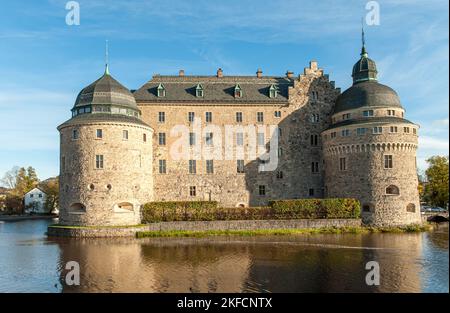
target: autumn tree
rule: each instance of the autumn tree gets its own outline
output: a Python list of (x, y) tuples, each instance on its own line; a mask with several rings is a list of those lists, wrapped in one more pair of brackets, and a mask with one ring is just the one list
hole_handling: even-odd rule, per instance
[(425, 186), (424, 195), (425, 201), (432, 205), (447, 208), (448, 203), (449, 199), (449, 161), (448, 156), (434, 156), (426, 160), (429, 165), (425, 173), (427, 178), (427, 182)]
[(49, 212), (51, 213), (53, 209), (54, 209), (58, 206), (59, 194), (59, 180), (57, 176), (56, 178), (54, 178), (48, 179), (42, 182), (39, 187), (46, 193), (46, 200), (44, 204), (45, 209)]

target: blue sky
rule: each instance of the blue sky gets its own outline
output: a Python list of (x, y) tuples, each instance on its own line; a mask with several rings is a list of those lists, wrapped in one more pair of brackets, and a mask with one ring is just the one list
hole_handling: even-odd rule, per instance
[[(0, 3), (0, 177), (14, 165), (35, 167), (41, 180), (58, 174), (59, 141), (56, 126), (68, 119), (77, 94), (81, 89), (102, 75), (104, 67), (104, 45), (107, 38), (110, 46), (110, 67), (112, 75), (130, 89), (137, 89), (155, 74), (177, 74), (179, 69), (184, 69), (187, 74), (214, 74), (218, 67), (223, 68), (224, 74), (253, 75), (259, 66), (266, 75), (283, 75), (288, 69), (300, 74), (311, 59), (315, 59), (343, 91), (351, 85), (351, 68), (359, 57), (361, 19), (367, 12), (365, 8), (367, 1), (329, 0), (314, 1), (216, 0), (177, 1), (109, 0), (80, 0), (80, 26), (66, 26), (66, 1), (55, 0), (1, 1)], [(418, 157), (419, 167), (425, 168), (425, 159), (434, 154), (448, 155), (449, 145), (448, 131), (449, 125), (449, 31), (448, 0), (393, 0), (380, 2), (380, 26), (366, 26), (366, 39), (369, 56), (377, 62), (380, 83), (389, 85), (397, 91), (407, 112), (406, 117), (421, 125)]]

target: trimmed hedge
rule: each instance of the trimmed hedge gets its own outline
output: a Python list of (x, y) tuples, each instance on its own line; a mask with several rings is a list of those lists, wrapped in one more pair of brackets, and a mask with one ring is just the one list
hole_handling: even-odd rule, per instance
[(217, 202), (213, 201), (182, 201), (160, 202), (151, 202), (144, 205), (142, 211), (142, 223), (147, 223), (165, 221), (234, 220), (299, 219), (336, 218), (360, 218), (360, 202), (354, 199), (337, 198), (335, 199), (315, 199), (283, 200), (269, 201), (269, 207), (227, 208), (218, 208)]
[(360, 218), (360, 204), (358, 200), (349, 198), (329, 198), (327, 199), (309, 199), (287, 200), (283, 200), (269, 201), (269, 206), (273, 209), (276, 216), (280, 218), (308, 219), (323, 218)]

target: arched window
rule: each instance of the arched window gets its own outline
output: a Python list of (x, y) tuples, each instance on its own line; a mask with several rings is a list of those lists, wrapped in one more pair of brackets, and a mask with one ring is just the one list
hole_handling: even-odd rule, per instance
[(399, 189), (398, 187), (394, 185), (391, 185), (386, 188), (386, 194), (389, 195), (399, 195)]
[(408, 212), (412, 212), (412, 213), (416, 212), (416, 209), (415, 204), (411, 203), (409, 203), (406, 208), (407, 213)]
[(134, 211), (134, 207), (132, 203), (126, 202), (122, 202), (117, 204), (114, 206), (114, 211), (116, 212), (120, 212), (124, 213), (128, 212), (132, 212)]
[(86, 212), (86, 208), (83, 204), (79, 203), (73, 203), (69, 208), (69, 212), (74, 213), (84, 213)]

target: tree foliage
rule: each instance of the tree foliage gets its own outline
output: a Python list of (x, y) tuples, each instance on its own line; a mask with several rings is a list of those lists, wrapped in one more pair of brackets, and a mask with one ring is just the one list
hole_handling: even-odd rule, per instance
[(449, 198), (449, 161), (448, 156), (434, 156), (426, 160), (429, 166), (425, 173), (427, 178), (427, 182), (424, 189), (424, 200), (428, 203), (432, 205), (441, 207), (446, 208), (448, 204)]
[(39, 181), (36, 171), (33, 167), (29, 166), (28, 168), (20, 167), (17, 166), (6, 172), (1, 181), (9, 190), (5, 200), (5, 206), (8, 211), (16, 213), (23, 213), (23, 198), (26, 193), (38, 185)]

